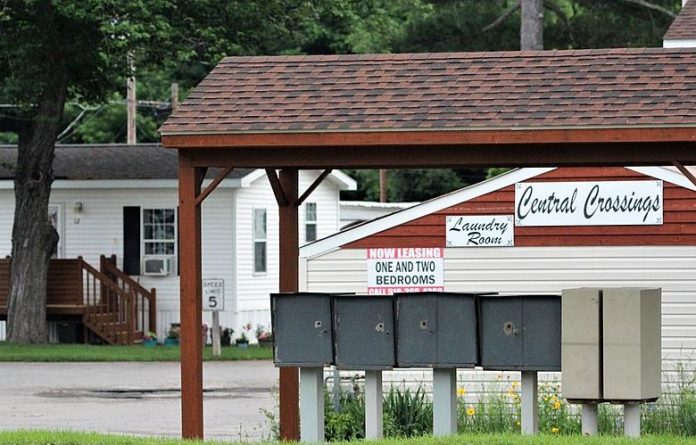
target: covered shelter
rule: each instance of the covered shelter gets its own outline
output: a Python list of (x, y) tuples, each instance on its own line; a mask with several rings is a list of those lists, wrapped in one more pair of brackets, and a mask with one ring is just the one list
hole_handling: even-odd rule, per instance
[[(203, 438), (202, 352), (199, 337), (201, 322), (201, 203), (232, 168), (265, 168), (278, 201), (280, 216), (280, 292), (298, 291), (298, 206), (311, 192), (316, 184), (307, 190), (298, 190), (298, 169), (326, 169), (319, 182), (333, 168), (453, 168), (472, 167), (641, 166), (674, 165), (695, 183), (696, 179), (684, 166), (696, 164), (696, 49), (615, 49), (570, 51), (268, 57), (226, 57), (193, 92), (161, 129), (163, 146), (178, 149), (180, 202), (182, 347), (182, 433), (185, 438)], [(280, 435), (286, 439), (298, 439), (298, 373), (287, 367), (280, 372)], [(211, 166), (224, 169), (205, 190), (201, 190), (202, 178)]]

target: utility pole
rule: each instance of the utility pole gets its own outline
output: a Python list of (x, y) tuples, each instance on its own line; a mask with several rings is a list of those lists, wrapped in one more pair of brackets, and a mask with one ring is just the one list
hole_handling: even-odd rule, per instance
[(387, 171), (386, 169), (379, 169), (379, 178), (380, 198), (380, 202), (385, 203), (388, 201), (388, 186), (387, 182), (388, 178)]
[(520, 48), (522, 50), (543, 50), (543, 0), (521, 0), (520, 4), (521, 8)]
[(179, 105), (179, 87), (178, 83), (174, 82), (171, 85), (171, 107), (172, 113), (177, 110), (177, 109)]
[(132, 53), (127, 56), (128, 63), (129, 75), (127, 79), (127, 145), (134, 145), (137, 143), (136, 130), (136, 119), (137, 111), (136, 94), (135, 71)]

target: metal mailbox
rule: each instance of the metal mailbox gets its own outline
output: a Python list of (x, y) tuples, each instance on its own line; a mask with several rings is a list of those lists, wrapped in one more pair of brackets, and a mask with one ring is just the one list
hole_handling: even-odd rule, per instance
[(371, 370), (390, 369), (395, 366), (395, 340), (394, 305), (392, 296), (374, 296), (336, 295), (333, 299), (335, 365), (340, 369), (358, 369)]
[(480, 296), (480, 332), (481, 364), (484, 369), (497, 370), (546, 371), (559, 371), (561, 367), (561, 298), (557, 295), (525, 295), (521, 296)]
[(427, 292), (423, 293), (406, 293), (394, 295), (396, 299), (397, 345), (397, 363), (399, 367), (472, 367), (477, 364), (478, 348), (476, 301), (477, 294)]
[(321, 367), (333, 364), (332, 311), (332, 296), (328, 294), (314, 293), (280, 293), (271, 295), (271, 300), (274, 347), (274, 362), (276, 366), (283, 367), (301, 366), (306, 367)]

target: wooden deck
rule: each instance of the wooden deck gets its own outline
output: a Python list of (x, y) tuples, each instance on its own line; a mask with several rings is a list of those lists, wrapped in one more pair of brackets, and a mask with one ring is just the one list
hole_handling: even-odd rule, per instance
[[(86, 307), (83, 300), (82, 291), (82, 279), (80, 273), (79, 259), (52, 259), (49, 264), (47, 291), (47, 319), (62, 318), (66, 316), (81, 316), (85, 313)], [(6, 319), (7, 313), (7, 303), (10, 287), (10, 259), (0, 259), (0, 320)]]
[[(94, 268), (80, 257), (76, 259), (54, 259), (50, 261), (48, 272), (46, 316), (47, 320), (79, 320), (88, 332), (109, 344), (133, 344), (141, 341), (145, 332), (156, 331), (156, 289), (147, 290), (117, 267), (115, 257), (108, 258), (101, 256), (99, 269)], [(0, 320), (7, 320), (7, 304), (10, 288), (10, 258), (0, 260)]]

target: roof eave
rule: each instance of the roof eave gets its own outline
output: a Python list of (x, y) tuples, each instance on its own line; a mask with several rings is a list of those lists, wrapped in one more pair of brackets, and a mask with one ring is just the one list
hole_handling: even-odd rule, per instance
[(386, 130), (316, 131), (258, 132), (162, 132), (162, 146), (169, 148), (213, 148), (272, 147), (301, 147), (324, 146), (344, 147), (353, 146), (410, 146), (487, 145), (556, 143), (598, 143), (687, 142), (696, 141), (696, 124), (646, 125), (638, 124), (627, 126), (524, 127), (506, 128), (453, 128)]

